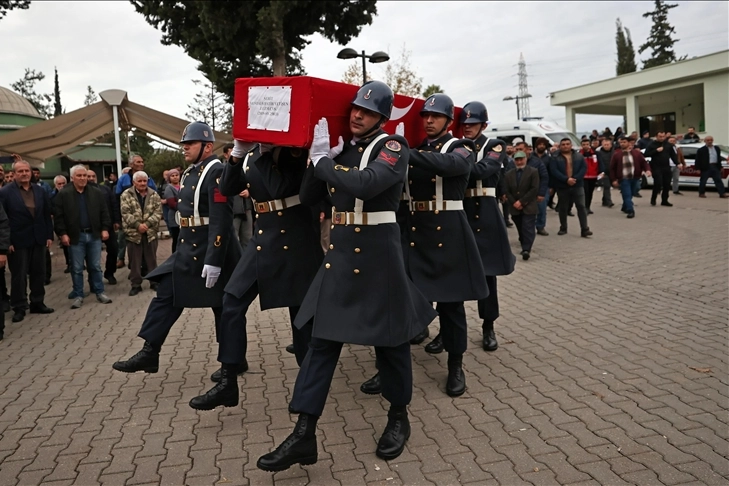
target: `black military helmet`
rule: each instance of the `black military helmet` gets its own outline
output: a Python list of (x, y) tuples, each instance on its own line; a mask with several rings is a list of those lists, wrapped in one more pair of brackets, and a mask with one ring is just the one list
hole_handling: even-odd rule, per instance
[(183, 131), (182, 137), (180, 143), (187, 143), (200, 141), (203, 142), (215, 142), (215, 139), (213, 131), (210, 126), (203, 122), (196, 121), (187, 125)]
[(420, 112), (420, 114), (431, 113), (443, 114), (452, 120), (454, 119), (454, 104), (451, 98), (445, 94), (441, 93), (437, 93), (430, 96), (425, 102), (423, 107)]
[(377, 113), (388, 119), (390, 118), (394, 99), (394, 94), (390, 87), (386, 84), (380, 81), (373, 80), (365, 83), (357, 92), (351, 104)]
[(466, 104), (460, 114), (459, 118), (461, 124), (488, 123), (488, 115), (487, 110), (484, 104), (478, 101), (474, 101)]

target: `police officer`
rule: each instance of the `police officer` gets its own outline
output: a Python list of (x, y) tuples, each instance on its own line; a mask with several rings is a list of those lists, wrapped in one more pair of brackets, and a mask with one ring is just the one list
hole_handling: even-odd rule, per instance
[(295, 323), (298, 327), (315, 318), (310, 347), (297, 378), (291, 405), (300, 414), (293, 433), (272, 452), (259, 458), (256, 466), (267, 471), (281, 471), (295, 464), (314, 464), (317, 460), (316, 423), (323, 410), (343, 343), (374, 345), (382, 376), (383, 395), (390, 403), (388, 422), (376, 450), (377, 457), (387, 460), (400, 456), (411, 432), (406, 409), (412, 394), (412, 369), (409, 340), (430, 323), (435, 316), (433, 308), (407, 277), (402, 253), (396, 216), (406, 172), (409, 153), (404, 137), (386, 135), (381, 128), (390, 116), (394, 97), (390, 88), (382, 82), (370, 81), (359, 89), (352, 103), (349, 124), (353, 137), (333, 160), (329, 156), (329, 136), (325, 118), (316, 126), (310, 154), (311, 164), (305, 173), (301, 196), (304, 203), (313, 205), (329, 192), (333, 205), (330, 247), (305, 298)]
[[(471, 170), (475, 160), (472, 141), (457, 139), (448, 132), (453, 122), (454, 105), (450, 97), (440, 92), (429, 97), (420, 112), (427, 138), (417, 149), (410, 150), (410, 168), (408, 178), (408, 194), (404, 195), (398, 218), (403, 230), (403, 250), (409, 274), (415, 284), (431, 302), (437, 302), (443, 345), (449, 354), (446, 393), (450, 396), (461, 396), (465, 391), (466, 385), (462, 367), (462, 357), (467, 347), (467, 326), (464, 301), (485, 298), (488, 292), (478, 248), (464, 211), (463, 201)], [(360, 386), (364, 393), (380, 393), (380, 373)], [(428, 334), (424, 332), (411, 342), (423, 341)]]
[[(186, 162), (191, 164), (183, 174), (179, 193), (178, 208), (180, 230), (177, 251), (161, 265), (145, 277), (158, 284), (157, 294), (151, 301), (138, 336), (145, 340), (142, 350), (127, 360), (114, 363), (112, 368), (127, 373), (139, 371), (157, 373), (159, 366), (159, 352), (170, 330), (185, 308), (199, 308), (212, 307), (215, 318), (217, 336), (222, 307), (223, 291), (241, 255), (240, 245), (233, 235), (232, 214), (232, 202), (219, 192), (218, 183), (223, 171), (223, 166), (213, 152), (214, 133), (206, 123), (192, 122), (184, 129), (181, 141)], [(247, 363), (243, 360), (240, 370), (247, 369)]]
[[(239, 402), (239, 392), (236, 375), (240, 357), (245, 356), (247, 347), (246, 312), (258, 295), (262, 310), (287, 307), (293, 324), (302, 301), (323, 259), (318, 230), (311, 224), (311, 209), (301, 204), (299, 193), (308, 157), (308, 151), (296, 148), (261, 146), (236, 140), (229, 163), (225, 164), (220, 182), (221, 194), (232, 197), (247, 189), (252, 197), (257, 218), (253, 236), (246, 247), (230, 281), (225, 288), (222, 317), (220, 326), (218, 359), (222, 364), (220, 374), (215, 374), (210, 378), (219, 383), (206, 393), (191, 400), (190, 407), (208, 411), (219, 405), (236, 406)], [(303, 362), (311, 336), (311, 322), (299, 329), (293, 326), (294, 353), (299, 366)]]
[[(476, 154), (476, 163), (472, 166), (464, 201), (464, 208), (479, 249), (489, 293), (487, 297), (478, 300), (479, 317), (483, 320), (483, 348), (487, 351), (495, 351), (498, 346), (494, 331), (494, 321), (499, 317), (499, 307), (496, 280), (496, 275), (509, 275), (514, 271), (515, 257), (512, 253), (505, 224), (496, 196), (496, 189), (498, 185), (503, 164), (507, 164), (506, 145), (504, 141), (497, 139), (489, 139), (483, 133), (488, 124), (487, 109), (483, 103), (475, 101), (465, 105), (460, 115), (460, 121), (464, 138), (474, 141)], [(440, 334), (424, 348), (428, 353), (440, 353), (443, 349), (442, 338)]]

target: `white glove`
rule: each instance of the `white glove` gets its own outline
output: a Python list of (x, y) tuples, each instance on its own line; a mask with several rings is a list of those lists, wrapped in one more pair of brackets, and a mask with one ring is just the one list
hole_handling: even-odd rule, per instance
[(330, 150), (328, 124), (326, 118), (321, 118), (320, 120), (314, 128), (314, 132), (312, 144), (310, 151), (310, 158), (315, 167), (321, 158), (328, 156)]
[(244, 158), (246, 154), (255, 147), (256, 143), (252, 142), (247, 142), (239, 140), (234, 140), (234, 146), (231, 152), (231, 156), (240, 159)]
[(396, 135), (403, 136), (404, 138), (405, 133), (405, 129), (404, 122), (400, 122), (396, 127), (395, 132)]
[(202, 273), (201, 277), (206, 279), (206, 287), (211, 289), (215, 285), (220, 275), (221, 271), (221, 267), (213, 266), (205, 264)]
[(334, 158), (340, 154), (343, 150), (344, 145), (344, 141), (342, 136), (340, 136), (338, 140), (338, 144), (334, 147), (333, 147), (329, 150), (328, 157), (333, 159)]

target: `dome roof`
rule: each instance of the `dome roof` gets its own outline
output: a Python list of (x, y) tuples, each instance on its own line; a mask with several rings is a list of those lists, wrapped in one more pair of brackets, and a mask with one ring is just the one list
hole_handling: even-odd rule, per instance
[(24, 115), (36, 118), (43, 118), (32, 104), (24, 97), (4, 87), (0, 86), (0, 113), (17, 114)]

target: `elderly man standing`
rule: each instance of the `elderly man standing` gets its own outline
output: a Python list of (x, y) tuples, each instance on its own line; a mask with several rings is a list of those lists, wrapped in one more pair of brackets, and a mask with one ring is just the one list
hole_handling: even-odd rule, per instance
[[(55, 311), (44, 304), (45, 291), (44, 286), (46, 271), (46, 252), (51, 246), (53, 234), (53, 226), (51, 218), (51, 204), (47, 193), (40, 186), (31, 183), (31, 168), (28, 162), (19, 159), (12, 165), (16, 176), (15, 181), (0, 189), (0, 201), (10, 221), (10, 234), (11, 242), (8, 261), (11, 274), (11, 305), (14, 310), (13, 322), (23, 321), (27, 308), (32, 313), (50, 314)], [(28, 283), (30, 287), (30, 305), (28, 305), (27, 290)]]
[(83, 277), (84, 261), (88, 270), (91, 289), (101, 304), (108, 304), (113, 301), (104, 293), (104, 286), (100, 261), (101, 257), (101, 242), (109, 239), (109, 230), (112, 225), (107, 205), (100, 190), (87, 184), (87, 169), (81, 164), (72, 167), (70, 171), (72, 183), (60, 191), (54, 200), (54, 214), (55, 230), (63, 245), (70, 248), (73, 290), (69, 296), (73, 300), (72, 309), (78, 309), (83, 305), (84, 291), (84, 281)]
[[(145, 163), (143, 157), (140, 155), (133, 155), (129, 163), (129, 167), (124, 169), (122, 175), (118, 180), (115, 189), (115, 194), (120, 197), (125, 190), (133, 186), (132, 178), (134, 173), (138, 171), (143, 171), (145, 167)], [(126, 249), (126, 240), (123, 231), (119, 231), (117, 238), (118, 243), (117, 268), (123, 268)], [(149, 179), (148, 183), (152, 190), (158, 191), (156, 185), (153, 179)]]
[[(133, 176), (133, 186), (125, 190), (121, 196), (121, 204), (122, 224), (127, 243), (127, 250), (131, 269), (129, 276), (132, 285), (129, 295), (134, 296), (141, 292), (142, 277), (141, 272), (143, 260), (146, 264), (147, 270), (152, 271), (157, 267), (156, 254), (157, 250), (159, 225), (162, 215), (161, 199), (157, 193), (148, 187), (148, 175), (143, 171), (136, 171)], [(150, 288), (155, 290), (157, 285), (155, 282), (150, 282)]]

